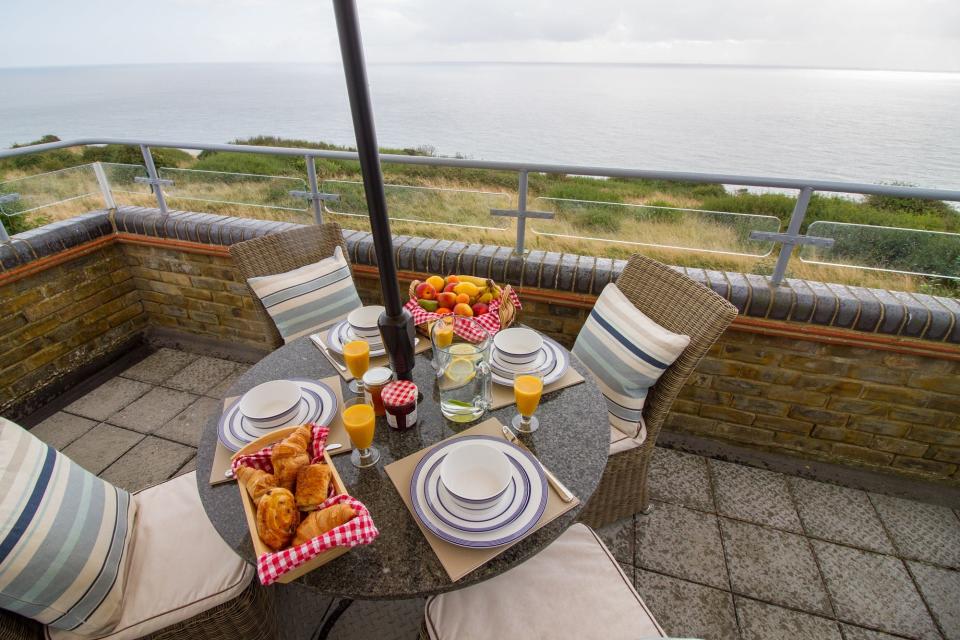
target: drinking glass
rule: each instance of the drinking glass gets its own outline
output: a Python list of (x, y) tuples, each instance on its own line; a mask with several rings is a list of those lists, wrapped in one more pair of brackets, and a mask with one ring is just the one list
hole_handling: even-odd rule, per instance
[(490, 335), (474, 318), (458, 316), (449, 320), (450, 334), (445, 334), (445, 325), (440, 325), (441, 320), (445, 320), (445, 316), (434, 325), (431, 337), (433, 341), (434, 355), (437, 366), (437, 381), (441, 412), (448, 420), (459, 423), (468, 423), (479, 419), (490, 406), (492, 393), (489, 362), (492, 340)]
[(439, 350), (449, 347), (453, 343), (454, 335), (454, 328), (455, 316), (448, 314), (438, 317), (432, 324), (430, 330), (430, 335), (433, 357), (430, 363), (436, 371), (439, 367), (438, 359), (437, 355)]
[(348, 385), (348, 389), (353, 393), (360, 395), (364, 393), (362, 377), (369, 368), (370, 356), (369, 357), (370, 350), (369, 345), (366, 341), (360, 340), (356, 340), (345, 343), (343, 347), (343, 355), (346, 367), (355, 378)]
[(342, 411), (342, 419), (346, 430), (354, 447), (351, 457), (351, 463), (358, 468), (367, 468), (375, 465), (380, 460), (380, 452), (372, 444), (375, 431), (376, 419), (374, 407), (363, 398), (354, 398), (344, 403), (344, 407)]
[(541, 398), (543, 387), (543, 374), (539, 372), (533, 372), (514, 375), (514, 392), (518, 413), (512, 420), (512, 425), (517, 432), (524, 433), (532, 433), (538, 429), (539, 421), (534, 414), (538, 407)]

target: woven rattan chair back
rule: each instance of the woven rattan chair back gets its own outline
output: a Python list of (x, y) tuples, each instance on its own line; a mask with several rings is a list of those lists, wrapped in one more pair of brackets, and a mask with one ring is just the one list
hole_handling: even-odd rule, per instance
[(677, 395), (709, 349), (719, 338), (737, 315), (737, 309), (720, 295), (672, 268), (649, 258), (636, 254), (631, 257), (616, 283), (628, 299), (642, 312), (658, 324), (673, 332), (691, 336), (690, 344), (649, 391), (643, 411), (649, 445), (653, 445)]
[[(254, 277), (280, 274), (318, 261), (325, 258), (332, 256), (337, 246), (342, 248), (345, 260), (350, 264), (349, 254), (339, 223), (326, 223), (321, 225), (313, 225), (264, 236), (232, 245), (229, 250), (237, 268), (244, 280)], [(283, 340), (270, 317), (254, 292), (250, 290), (256, 308), (270, 332), (269, 336), (273, 349), (283, 345)]]

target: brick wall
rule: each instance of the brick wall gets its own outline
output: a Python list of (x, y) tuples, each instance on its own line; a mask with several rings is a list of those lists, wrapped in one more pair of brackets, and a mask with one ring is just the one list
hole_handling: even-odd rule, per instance
[(48, 391), (66, 378), (78, 374), (83, 367), (121, 349), (139, 336), (147, 322), (137, 287), (119, 245), (106, 245), (88, 254), (0, 286), (0, 398), (0, 413), (4, 414), (16, 404), (21, 414), (36, 408), (48, 400)]

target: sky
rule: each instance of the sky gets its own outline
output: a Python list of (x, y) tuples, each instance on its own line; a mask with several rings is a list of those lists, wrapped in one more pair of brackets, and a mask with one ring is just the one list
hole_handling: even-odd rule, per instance
[[(455, 0), (358, 0), (367, 59), (369, 63), (494, 61), (737, 64), (914, 70), (960, 71), (960, 0), (590, 0), (486, 0), (478, 3)], [(340, 62), (332, 4), (323, 0), (0, 0), (0, 67), (143, 63), (237, 62)]]

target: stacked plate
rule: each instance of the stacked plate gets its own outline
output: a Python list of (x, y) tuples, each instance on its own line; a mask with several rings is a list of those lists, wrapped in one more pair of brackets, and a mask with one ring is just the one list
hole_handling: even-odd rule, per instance
[(463, 547), (486, 548), (508, 544), (526, 535), (538, 522), (546, 506), (548, 487), (542, 468), (529, 453), (499, 438), (487, 436), (460, 437), (437, 445), (422, 458), (415, 469), (411, 482), (411, 500), (415, 515), (425, 527), (443, 540)]
[[(378, 320), (385, 308), (381, 306), (365, 306), (351, 312), (346, 319), (334, 324), (327, 333), (326, 342), (328, 348), (333, 352), (342, 355), (343, 351), (343, 345), (351, 341), (362, 340), (368, 342), (370, 349), (370, 357), (384, 356), (386, 352), (378, 326)], [(415, 343), (420, 341), (416, 338)]]
[(222, 414), (218, 426), (218, 438), (223, 445), (234, 452), (252, 441), (278, 428), (313, 422), (327, 425), (336, 413), (338, 406), (337, 397), (332, 389), (324, 383), (314, 380), (297, 378), (289, 380), (277, 380), (258, 385), (231, 404)]
[(506, 386), (512, 386), (514, 376), (539, 371), (543, 376), (544, 386), (561, 379), (569, 366), (569, 355), (563, 347), (554, 341), (530, 329), (522, 328), (510, 328), (499, 331), (495, 336), (491, 359), (492, 378), (495, 383)]

